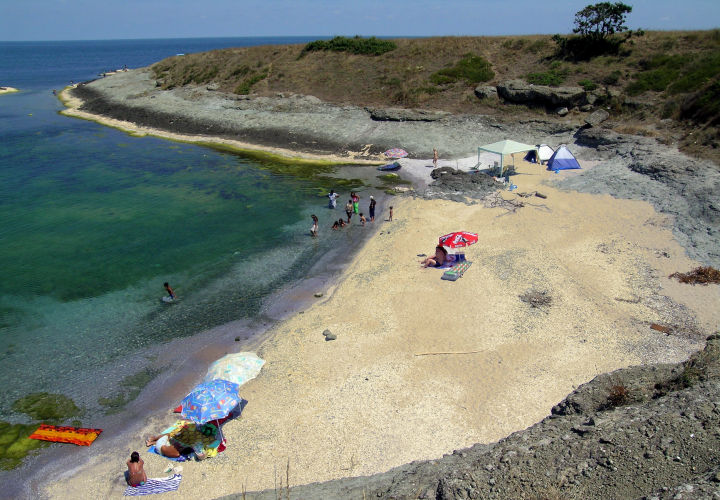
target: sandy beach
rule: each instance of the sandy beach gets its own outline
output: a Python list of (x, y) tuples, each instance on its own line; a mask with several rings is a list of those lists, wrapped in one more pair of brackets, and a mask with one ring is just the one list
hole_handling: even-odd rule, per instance
[[(539, 421), (574, 388), (599, 374), (632, 365), (680, 361), (704, 346), (704, 338), (715, 331), (720, 320), (718, 287), (683, 286), (667, 275), (697, 267), (673, 237), (671, 217), (657, 213), (649, 203), (557, 189), (555, 179), (578, 175), (577, 171), (554, 174), (516, 158), (516, 173), (510, 179), (519, 189), (499, 193), (505, 199), (524, 202), (516, 211), (442, 200), (396, 198), (393, 217), (358, 253), (337, 285), (325, 291), (313, 306), (276, 326), (257, 352), (267, 362), (259, 377), (241, 387), (241, 395), (249, 402), (241, 417), (223, 427), (229, 449), (205, 462), (184, 462), (180, 489), (164, 497), (209, 497), (276, 487), (289, 464), (290, 486), (380, 472), (411, 461), (436, 458), (479, 442), (492, 442)], [(113, 437), (113, 452), (79, 463), (46, 487), (41, 495), (53, 498), (111, 498), (123, 495), (125, 462), (133, 450), (140, 451), (149, 477), (162, 477), (170, 461), (144, 452), (143, 436), (156, 433), (176, 420), (168, 409), (166, 414), (149, 416), (140, 435)], [(457, 282), (441, 281), (442, 270), (419, 267), (420, 254), (431, 254), (439, 236), (460, 229), (479, 233), (479, 243), (462, 250), (473, 264)], [(546, 292), (551, 305), (535, 309), (519, 298), (528, 291)], [(652, 324), (673, 327), (669, 335), (651, 328)], [(337, 335), (337, 340), (325, 341), (325, 328)], [(540, 191), (546, 198), (518, 195)], [(387, 206), (378, 218), (387, 219)]]

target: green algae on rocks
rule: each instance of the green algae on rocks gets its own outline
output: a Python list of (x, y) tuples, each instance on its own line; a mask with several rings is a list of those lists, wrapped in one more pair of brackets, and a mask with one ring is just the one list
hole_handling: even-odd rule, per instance
[(27, 438), (38, 428), (38, 424), (12, 424), (0, 421), (0, 469), (4, 470), (8, 470), (19, 466), (24, 458), (30, 452), (37, 449), (49, 446), (50, 442)]
[(24, 413), (35, 420), (56, 423), (64, 421), (71, 417), (77, 416), (83, 413), (81, 409), (75, 405), (74, 401), (68, 397), (60, 394), (52, 394), (43, 392), (29, 394), (15, 401), (12, 406), (13, 411)]
[(161, 372), (152, 368), (147, 368), (135, 374), (127, 376), (120, 382), (121, 390), (113, 396), (106, 398), (99, 398), (98, 403), (105, 408), (105, 414), (111, 414), (118, 413), (129, 403), (136, 399), (144, 387), (155, 377)]

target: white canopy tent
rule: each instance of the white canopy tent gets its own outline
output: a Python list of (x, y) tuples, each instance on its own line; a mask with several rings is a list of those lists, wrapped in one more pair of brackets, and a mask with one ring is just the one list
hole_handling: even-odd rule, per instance
[(505, 155), (511, 155), (515, 153), (526, 152), (532, 150), (538, 151), (538, 146), (525, 144), (510, 140), (505, 140), (494, 143), (485, 145), (478, 147), (478, 166), (480, 163), (480, 152), (483, 151), (500, 154), (499, 173), (500, 178), (503, 174), (504, 158)]

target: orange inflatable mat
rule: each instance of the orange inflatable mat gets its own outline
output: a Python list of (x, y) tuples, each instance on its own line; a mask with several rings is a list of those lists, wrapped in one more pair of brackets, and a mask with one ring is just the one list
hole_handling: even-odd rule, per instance
[(28, 438), (53, 442), (70, 443), (82, 446), (90, 446), (102, 431), (102, 429), (84, 428), (78, 428), (66, 426), (57, 426), (45, 424), (41, 424), (39, 428)]

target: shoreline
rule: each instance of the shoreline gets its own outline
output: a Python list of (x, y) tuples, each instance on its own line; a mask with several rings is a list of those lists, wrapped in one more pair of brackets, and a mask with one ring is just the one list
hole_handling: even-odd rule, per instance
[[(27, 482), (21, 489), (5, 489), (15, 497), (38, 498), (47, 484), (47, 478), (71, 475), (80, 470), (88, 463), (98, 460), (142, 436), (153, 434), (179, 418), (172, 410), (194, 385), (202, 379), (211, 363), (228, 353), (244, 351), (257, 351), (260, 345), (270, 340), (274, 327), (293, 316), (300, 314), (315, 304), (327, 301), (344, 278), (343, 271), (362, 248), (382, 227), (383, 222), (379, 219), (375, 225), (370, 224), (362, 231), (355, 231), (353, 237), (357, 244), (345, 253), (347, 244), (341, 245), (326, 259), (311, 266), (301, 277), (277, 290), (265, 298), (258, 316), (251, 318), (243, 318), (198, 332), (191, 336), (156, 345), (137, 355), (143, 358), (163, 358), (165, 352), (170, 352), (181, 362), (172, 368), (168, 366), (142, 390), (140, 395), (117, 414), (110, 416), (103, 426), (103, 437), (90, 448), (57, 446), (34, 457), (29, 456), (26, 463), (14, 471), (21, 471)], [(145, 448), (137, 444), (136, 448), (144, 455)], [(314, 295), (318, 292), (324, 293), (320, 299)], [(124, 358), (115, 363), (126, 364)], [(330, 228), (321, 228), (328, 233)]]
[[(694, 304), (702, 333), (719, 317), (706, 305), (717, 299), (717, 290), (687, 290), (672, 282), (661, 284), (657, 277), (667, 275), (667, 267), (690, 263), (666, 227), (644, 224), (655, 213), (646, 203), (564, 192), (543, 183), (553, 214), (526, 206), (509, 232), (501, 210), (450, 202), (404, 199), (396, 204), (396, 220), (385, 225), (354, 257), (332, 295), (273, 327), (257, 353), (268, 361), (259, 377), (243, 386), (242, 394), (249, 402), (241, 418), (224, 429), (230, 449), (209, 461), (185, 464), (185, 482), (174, 496), (201, 493), (209, 498), (246, 490), (273, 488), (273, 470), (290, 459), (294, 485), (378, 473), (414, 460), (431, 459), (478, 442), (491, 442), (540, 421), (569, 391), (599, 374), (635, 364), (682, 360), (703, 345), (704, 334), (681, 333), (660, 339), (647, 325), (652, 321), (671, 321), (648, 300), (619, 303), (614, 297), (672, 296)], [(437, 270), (418, 270), (416, 253), (432, 245), (431, 234), (446, 232), (461, 223), (485, 228), (485, 241), (465, 250), (475, 265), (456, 283), (441, 282)], [(84, 487), (119, 495), (122, 486), (116, 479), (126, 454), (117, 452), (79, 468), (76, 475), (49, 486), (48, 497), (83, 496)], [(515, 298), (541, 276), (557, 296), (559, 307), (545, 314), (522, 306)], [(573, 216), (596, 228), (579, 236), (563, 218), (572, 217), (574, 203), (583, 202), (588, 212)], [(548, 233), (565, 244), (548, 246), (544, 232), (530, 232), (531, 239), (522, 239), (528, 228), (556, 222)], [(147, 471), (155, 478), (167, 461), (155, 456), (145, 456)], [(429, 299), (439, 293), (448, 303), (447, 316)], [(338, 333), (338, 340), (325, 342), (320, 333), (326, 328)], [(425, 353), (479, 351), (475, 354), (421, 356)], [(640, 244), (625, 245), (621, 234), (632, 235)], [(450, 313), (456, 308), (466, 312), (461, 322)], [(555, 253), (555, 259), (532, 258), (547, 252)], [(657, 251), (667, 252), (671, 257), (658, 262)], [(573, 255), (579, 249), (580, 261), (562, 262)], [(642, 220), (634, 225), (629, 214), (642, 214)], [(461, 327), (465, 321), (478, 325), (474, 330)], [(437, 334), (441, 331), (455, 332), (450, 336)], [(673, 315), (688, 312), (680, 307)], [(537, 175), (521, 170), (518, 175)]]
[(83, 111), (79, 109), (84, 103), (83, 99), (70, 95), (70, 91), (77, 86), (63, 88), (58, 94), (58, 98), (67, 108), (59, 112), (66, 116), (95, 122), (102, 125), (117, 129), (136, 137), (151, 136), (179, 142), (190, 143), (210, 147), (215, 147), (249, 156), (253, 158), (273, 160), (283, 163), (340, 165), (356, 164), (361, 165), (380, 165), (387, 162), (381, 159), (369, 159), (362, 157), (363, 152), (348, 152), (346, 157), (334, 154), (320, 154), (302, 153), (279, 147), (269, 147), (226, 138), (175, 133), (156, 128), (142, 126), (132, 122), (121, 120)]
[[(618, 200), (603, 194), (592, 195), (559, 190), (552, 175), (522, 163), (513, 181), (525, 192), (536, 187), (548, 196), (549, 213), (531, 203), (511, 215), (495, 208), (438, 200), (401, 199), (396, 205), (396, 221), (388, 224), (354, 256), (336, 287), (322, 302), (273, 326), (258, 354), (268, 361), (262, 373), (240, 391), (251, 404), (228, 432), (229, 450), (208, 462), (186, 465), (185, 480), (175, 495), (200, 494), (213, 496), (272, 487), (273, 470), (292, 460), (292, 485), (378, 473), (414, 460), (438, 457), (477, 442), (490, 442), (539, 421), (565, 395), (597, 374), (630, 365), (682, 359), (702, 346), (704, 338), (719, 320), (711, 305), (719, 300), (717, 289), (691, 289), (663, 279), (671, 272), (694, 264), (671, 234), (672, 222), (641, 201)], [(458, 283), (443, 282), (430, 270), (418, 271), (416, 253), (430, 251), (434, 237), (459, 228), (482, 230), (483, 242), (465, 250), (474, 264)], [(48, 497), (82, 496), (89, 483), (97, 492), (121, 493), (117, 479), (124, 455), (86, 465), (62, 484), (46, 485)], [(517, 295), (545, 285), (557, 301), (547, 313), (518, 304)], [(686, 314), (695, 319), (671, 335), (661, 336), (647, 327), (651, 321), (679, 323)], [(149, 475), (157, 477), (166, 460), (146, 458)], [(338, 341), (324, 342), (320, 333), (325, 327), (338, 332)], [(457, 309), (474, 328), (470, 329), (453, 314)], [(568, 184), (579, 177), (568, 173)], [(594, 176), (595, 167), (581, 173)], [(438, 355), (444, 351), (468, 354)]]

